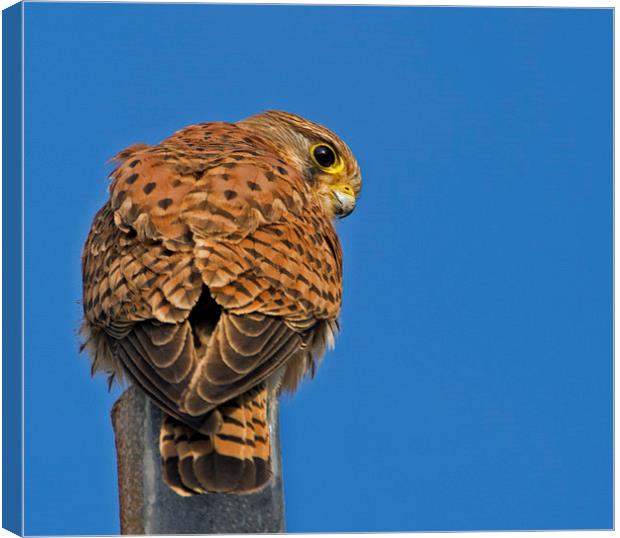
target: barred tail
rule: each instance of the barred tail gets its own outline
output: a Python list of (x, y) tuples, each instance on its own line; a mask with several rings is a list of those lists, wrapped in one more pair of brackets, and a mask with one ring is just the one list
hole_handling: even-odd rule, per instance
[(271, 476), (270, 447), (267, 413), (267, 391), (263, 386), (259, 386), (214, 409), (214, 432), (209, 434), (200, 433), (169, 416), (164, 419), (160, 432), (160, 448), (164, 480), (178, 495), (187, 496), (209, 492), (222, 492), (241, 493), (255, 491), (266, 485)]

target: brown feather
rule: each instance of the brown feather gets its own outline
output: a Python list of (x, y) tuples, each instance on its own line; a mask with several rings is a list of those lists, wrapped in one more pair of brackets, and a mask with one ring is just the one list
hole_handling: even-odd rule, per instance
[[(342, 263), (340, 246), (324, 198), (329, 182), (345, 180), (359, 193), (359, 169), (349, 149), (333, 133), (300, 117), (272, 111), (236, 124), (217, 123), (199, 124), (181, 130), (154, 147), (137, 143), (116, 155), (118, 166), (111, 175), (110, 199), (96, 215), (82, 253), (85, 345), (93, 356), (93, 371), (104, 370), (112, 376), (128, 375), (169, 415), (162, 429), (163, 470), (169, 485), (181, 495), (213, 491), (244, 491), (265, 483), (269, 476), (269, 452), (265, 410), (268, 388), (294, 388), (306, 371), (311, 371), (336, 332), (342, 294)], [(336, 146), (347, 164), (341, 178), (310, 179), (302, 161), (315, 137)]]

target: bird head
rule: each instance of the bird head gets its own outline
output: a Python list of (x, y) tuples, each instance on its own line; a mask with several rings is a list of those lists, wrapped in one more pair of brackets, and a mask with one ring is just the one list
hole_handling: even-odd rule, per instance
[(359, 166), (349, 147), (335, 134), (326, 128), (297, 115), (281, 111), (267, 111), (248, 118), (237, 124), (256, 133), (273, 145), (282, 159), (292, 164), (303, 173), (312, 190), (317, 194), (327, 214), (331, 217), (341, 218), (350, 214), (355, 207), (361, 188), (361, 174)]

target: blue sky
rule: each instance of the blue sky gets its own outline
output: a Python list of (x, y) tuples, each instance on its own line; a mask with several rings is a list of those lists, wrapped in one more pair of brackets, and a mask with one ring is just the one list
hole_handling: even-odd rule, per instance
[(77, 353), (76, 329), (80, 315), (80, 250), (93, 215), (106, 198), (108, 158), (133, 142), (155, 143), (187, 124), (216, 120), (234, 121), (270, 107), (293, 111), (332, 128), (348, 142), (361, 163), (365, 186), (357, 211), (338, 225), (345, 253), (345, 287), (341, 336), (314, 381), (283, 402), (281, 416), (287, 528), (293, 532), (610, 528), (612, 520), (612, 10), (70, 4), (31, 3), (25, 7), (25, 116), (26, 124), (25, 247), (26, 355), (25, 378), (25, 518), (27, 534), (105, 534), (119, 531), (114, 446), (108, 411), (120, 391), (107, 394), (103, 377), (90, 381), (88, 360)]

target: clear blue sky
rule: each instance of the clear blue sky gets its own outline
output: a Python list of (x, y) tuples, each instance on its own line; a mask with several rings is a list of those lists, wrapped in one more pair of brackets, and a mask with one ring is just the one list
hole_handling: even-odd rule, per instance
[(481, 9), (72, 4), (26, 4), (26, 226), (25, 515), (28, 534), (102, 534), (119, 532), (115, 459), (109, 410), (119, 391), (107, 394), (104, 378), (90, 379), (87, 359), (77, 353), (75, 330), (80, 314), (80, 250), (92, 217), (106, 198), (108, 158), (132, 142), (155, 143), (183, 125), (214, 120), (236, 120), (268, 108), (286, 109), (331, 127), (347, 141), (359, 159), (366, 183), (357, 211), (338, 225), (345, 251), (345, 288), (341, 338), (314, 380), (282, 405), (282, 438), (288, 531), (365, 531), (610, 528), (612, 521), (612, 10)]

